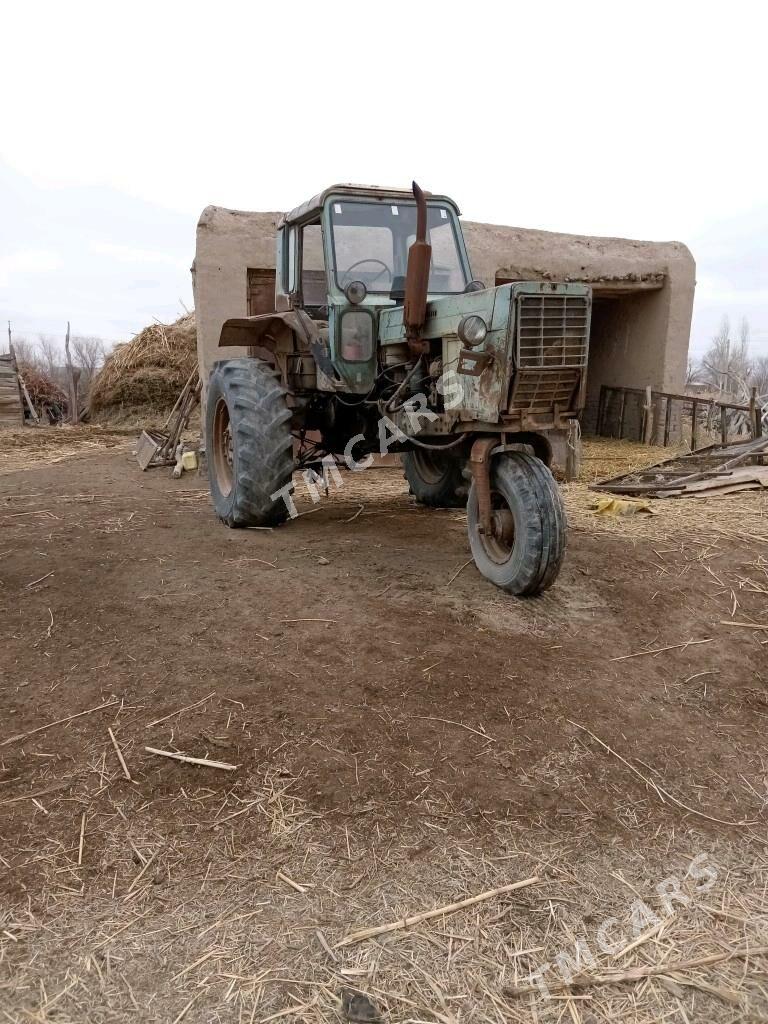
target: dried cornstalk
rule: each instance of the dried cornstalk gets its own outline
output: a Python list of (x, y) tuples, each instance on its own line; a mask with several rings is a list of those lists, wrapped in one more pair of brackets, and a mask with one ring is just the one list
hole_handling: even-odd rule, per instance
[(389, 924), (363, 929), (348, 935), (336, 944), (334, 948), (338, 948), (398, 930), (410, 928), (422, 922), (447, 915), (495, 897), (504, 894), (538, 883), (540, 879), (535, 876), (530, 878), (480, 893), (480, 894), (428, 911), (424, 911)]

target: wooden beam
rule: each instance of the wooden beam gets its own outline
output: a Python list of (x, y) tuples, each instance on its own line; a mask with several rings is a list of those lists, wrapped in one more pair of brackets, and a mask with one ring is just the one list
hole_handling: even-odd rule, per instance
[(663, 444), (665, 447), (669, 445), (671, 426), (671, 420), (673, 405), (673, 400), (668, 396), (665, 400), (666, 402), (664, 428), (664, 433)]
[[(724, 402), (714, 399), (710, 399), (679, 393), (672, 393), (664, 391), (653, 391), (654, 397), (659, 397), (664, 398), (671, 397), (678, 400), (689, 402), (696, 398), (700, 405), (705, 405), (718, 407), (723, 406), (728, 409), (749, 412), (751, 407), (747, 404), (742, 404), (730, 402)], [(630, 394), (645, 395), (645, 388), (622, 387), (624, 388), (615, 387), (608, 390), (623, 390)]]
[(68, 321), (65, 339), (65, 348), (68, 376), (70, 410), (70, 422), (74, 425), (79, 424), (79, 416), (77, 386), (79, 374), (78, 371), (77, 375), (71, 359), (70, 348), (70, 324)]
[(645, 390), (645, 398), (643, 422), (642, 440), (644, 444), (649, 445), (651, 442), (653, 426), (653, 418), (652, 414), (653, 404), (653, 396), (651, 386), (647, 386)]
[(607, 397), (607, 390), (606, 385), (601, 385), (599, 397), (597, 417), (596, 432), (597, 436), (602, 436), (605, 414), (605, 409)]
[(623, 388), (619, 390), (621, 394), (620, 404), (618, 432), (618, 438), (622, 440), (623, 434), (627, 391)]
[(762, 437), (762, 410), (757, 403), (757, 389), (753, 386), (751, 389), (749, 406), (750, 412), (750, 419), (753, 439)]
[[(19, 385), (30, 412), (31, 417), (35, 423), (39, 423), (39, 417), (30, 397), (28, 390), (23, 378), (19, 373), (18, 378)], [(22, 418), (24, 418), (23, 411), (22, 413)]]

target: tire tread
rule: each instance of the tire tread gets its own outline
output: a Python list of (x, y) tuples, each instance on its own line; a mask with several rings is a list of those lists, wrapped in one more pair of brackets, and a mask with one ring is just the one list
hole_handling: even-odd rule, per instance
[[(286, 404), (286, 394), (271, 366), (262, 360), (246, 358), (221, 362), (216, 364), (209, 380), (206, 421), (206, 436), (210, 489), (217, 516), (230, 527), (276, 526), (287, 517), (287, 508), (281, 500), (272, 500), (272, 495), (290, 481), (293, 469), (293, 441), (290, 429), (291, 413)], [(224, 399), (228, 407), (235, 448), (235, 460), (232, 489), (228, 495), (220, 494), (216, 483), (213, 465), (212, 440), (213, 410), (220, 399)]]
[(536, 457), (522, 452), (512, 452), (496, 457), (491, 468), (493, 485), (510, 501), (515, 517), (515, 542), (509, 560), (503, 564), (495, 562), (487, 556), (481, 535), (477, 531), (478, 512), (475, 485), (471, 485), (468, 506), (468, 527), (472, 552), (477, 566), (484, 575), (502, 589), (518, 596), (534, 596), (549, 588), (558, 576), (566, 549), (567, 521), (560, 491), (548, 467)]

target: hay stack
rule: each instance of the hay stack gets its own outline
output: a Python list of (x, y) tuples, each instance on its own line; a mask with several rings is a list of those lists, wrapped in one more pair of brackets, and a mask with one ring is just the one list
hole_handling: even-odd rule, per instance
[(139, 407), (161, 411), (172, 407), (197, 361), (195, 314), (191, 312), (170, 325), (156, 323), (145, 328), (129, 342), (116, 346), (92, 384), (90, 395), (90, 408), (92, 413), (102, 416), (123, 413)]

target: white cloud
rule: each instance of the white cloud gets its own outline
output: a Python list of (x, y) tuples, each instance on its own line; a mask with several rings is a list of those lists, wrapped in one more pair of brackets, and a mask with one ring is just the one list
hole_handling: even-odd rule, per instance
[[(589, 232), (684, 240), (702, 221), (747, 208), (764, 195), (763, 99), (765, 14), (760, 5), (733, 0), (724, 19), (721, 5), (647, 0), (641, 7), (591, 0), (581, 4), (553, 0), (545, 7), (478, 0), (472, 5), (390, 0), (386, 8), (338, 0), (326, 25), (318, 25), (315, 4), (300, 0), (271, 5), (232, 0), (211, 16), (208, 4), (135, 0), (128, 18), (119, 4), (43, 2), (11, 5), (5, 17), (6, 45), (0, 73), (8, 77), (0, 150), (13, 167), (48, 184), (97, 184), (110, 186), (196, 216), (207, 203), (263, 210), (291, 208), (335, 180), (398, 183), (416, 177), (425, 187), (454, 195), (470, 219)], [(290, 61), (280, 41), (290, 36)]]
[(90, 245), (91, 251), (101, 254), (112, 256), (119, 262), (131, 264), (158, 264), (184, 268), (188, 268), (191, 262), (189, 258), (182, 258), (163, 251), (136, 248), (114, 243), (94, 241)]
[[(198, 0), (134, 0), (129, 11), (101, 2), (41, 0), (4, 9), (0, 90), (14, 100), (3, 107), (0, 156), (31, 188), (28, 197), (10, 191), (9, 213), (17, 219), (12, 238), (4, 215), (0, 229), (12, 249), (53, 245), (66, 254), (67, 281), (59, 282), (58, 317), (80, 304), (77, 313), (107, 332), (114, 317), (141, 327), (146, 309), (188, 298), (196, 219), (207, 203), (252, 210), (288, 210), (336, 180), (397, 184), (416, 178), (424, 187), (454, 196), (468, 219), (600, 235), (682, 240), (691, 246), (701, 275), (693, 342), (704, 345), (721, 313), (749, 314), (756, 337), (766, 337), (768, 313), (763, 292), (767, 222), (765, 211), (765, 43), (768, 9), (748, 0), (731, 0), (724, 18), (722, 4), (646, 0), (641, 7), (600, 0), (552, 0), (545, 6), (478, 0), (472, 5), (392, 0), (384, 7), (337, 0), (333, 18), (319, 25), (314, 2), (290, 0), (274, 5), (235, 0), (212, 9)], [(14, 273), (13, 307), (39, 316), (41, 296), (31, 287), (19, 292)], [(157, 276), (156, 288), (131, 287), (131, 264), (142, 281)], [(30, 236), (29, 221), (38, 217), (38, 238)]]
[(9, 287), (13, 276), (54, 272), (62, 267), (63, 261), (57, 253), (47, 250), (22, 249), (4, 256), (0, 256), (0, 287)]

